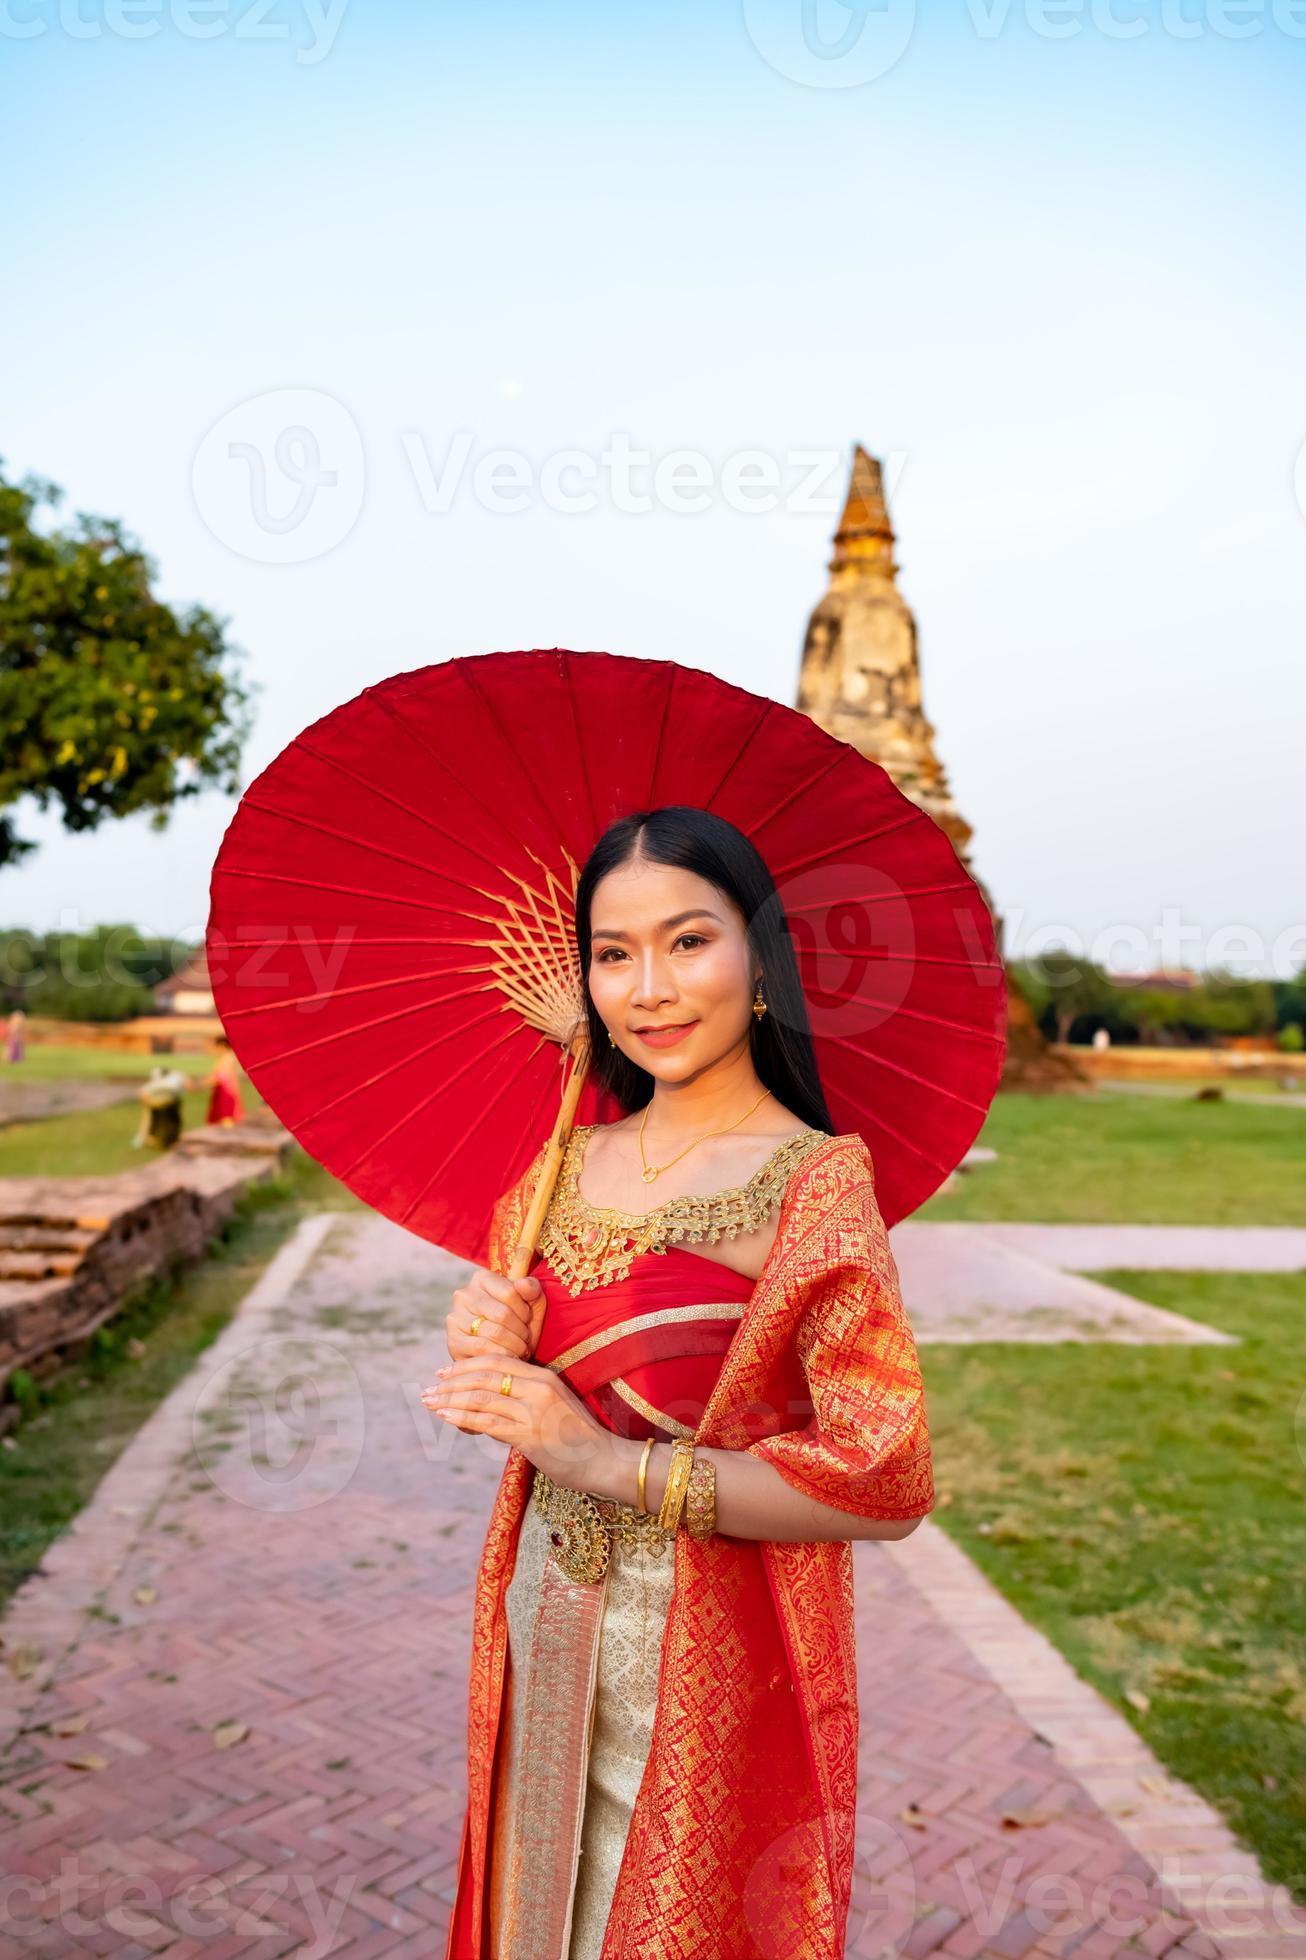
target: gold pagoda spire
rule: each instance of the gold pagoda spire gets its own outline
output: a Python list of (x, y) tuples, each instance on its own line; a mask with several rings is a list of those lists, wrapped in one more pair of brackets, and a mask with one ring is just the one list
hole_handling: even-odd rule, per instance
[(834, 542), (829, 588), (811, 615), (803, 650), (797, 705), (828, 731), (887, 768), (897, 785), (941, 825), (964, 861), (972, 831), (957, 808), (935, 750), (935, 730), (923, 712), (915, 619), (898, 589), (895, 544), (879, 461), (859, 445), (854, 447), (849, 490)]
[[(935, 748), (935, 729), (923, 713), (915, 619), (898, 589), (895, 544), (879, 462), (858, 444), (854, 449), (848, 495), (835, 536), (828, 589), (811, 615), (803, 650), (797, 705), (827, 730), (886, 768), (899, 788), (941, 826), (978, 885), (993, 916), (1000, 957), (1005, 934), (1003, 922), (968, 856), (972, 831), (955, 804)], [(1085, 1071), (1067, 1054), (1050, 1050), (1015, 982), (1008, 986), (1008, 1030), (1003, 1086), (1039, 1091), (1089, 1087)]]
[(828, 568), (834, 573), (854, 564), (878, 567), (885, 576), (894, 577), (897, 569), (892, 556), (895, 540), (887, 509), (880, 463), (859, 446), (855, 444), (851, 479), (842, 517), (834, 537), (834, 555)]

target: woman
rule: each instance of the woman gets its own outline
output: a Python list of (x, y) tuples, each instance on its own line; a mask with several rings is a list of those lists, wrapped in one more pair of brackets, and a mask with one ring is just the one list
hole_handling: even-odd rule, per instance
[(422, 1400), (450, 1424), (509, 1445), (478, 1575), (472, 1656), (467, 1810), (446, 1960), (757, 1960), (837, 1960), (843, 1953), (852, 1871), (857, 1739), (850, 1540), (905, 1537), (935, 1501), (921, 1378), (862, 1138), (831, 1134), (798, 973), (771, 876), (752, 843), (720, 816), (677, 806), (624, 818), (604, 832), (577, 882), (576, 929), (594, 1074), (631, 1114), (572, 1132), (529, 1279), (504, 1279), (546, 1152), (494, 1208), (488, 1266), (455, 1292), (446, 1330), (451, 1360)]
[(137, 1093), (142, 1106), (141, 1120), (136, 1133), (131, 1140), (131, 1148), (142, 1148), (148, 1143), (163, 1151), (172, 1148), (181, 1137), (183, 1118), (183, 1099), (187, 1085), (186, 1077), (178, 1070), (157, 1063), (151, 1067), (150, 1075)]
[(238, 1066), (228, 1038), (224, 1035), (219, 1035), (214, 1038), (219, 1058), (205, 1085), (211, 1090), (206, 1119), (207, 1124), (228, 1126), (242, 1119), (243, 1109), (240, 1095)]

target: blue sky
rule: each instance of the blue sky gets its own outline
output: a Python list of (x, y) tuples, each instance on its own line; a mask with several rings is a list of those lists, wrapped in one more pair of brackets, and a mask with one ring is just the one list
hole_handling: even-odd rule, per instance
[[(1306, 377), (1300, 341), (1306, 280), (1306, 4), (1257, 0), (844, 6), (833, 0), (456, 8), (400, 0), (7, 0), (0, 8), (0, 87), (11, 156), (29, 165), (5, 216), (4, 466), (62, 483), (66, 507), (118, 514), (158, 561), (162, 594), (224, 614), (261, 690), (246, 780), (306, 724), (386, 673), (468, 651), (559, 644), (678, 659), (792, 701), (806, 616), (821, 591), (849, 444), (858, 439), (887, 462), (904, 591), (920, 623), (924, 703), (1012, 952), (1070, 942), (1119, 970), (1180, 961), (1286, 973), (1306, 961), (1301, 747), (1306, 576)], [(4, 878), (0, 920), (41, 927), (118, 920), (197, 937), (230, 800), (213, 794), (180, 811), (162, 835), (135, 821), (76, 839), (24, 809), (42, 850)], [(258, 528), (212, 460), (232, 438), (268, 445), (289, 401), (338, 481), (316, 507), (321, 534)], [(624, 509), (609, 457), (624, 444), (667, 472), (688, 451), (706, 486), (694, 512), (655, 487), (648, 510)], [(749, 511), (727, 487), (732, 458), (771, 458), (774, 507)], [(290, 511), (306, 452), (292, 445), (283, 482), (269, 450), (266, 509)], [(520, 511), (495, 508), (493, 451), (530, 479)], [(593, 509), (560, 508), (564, 496), (589, 468)]]

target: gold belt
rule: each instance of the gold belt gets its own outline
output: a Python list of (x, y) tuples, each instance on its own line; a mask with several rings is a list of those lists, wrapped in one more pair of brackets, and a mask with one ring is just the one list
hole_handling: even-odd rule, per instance
[(660, 1528), (656, 1513), (646, 1513), (633, 1506), (555, 1483), (544, 1471), (536, 1468), (531, 1499), (549, 1527), (550, 1554), (568, 1577), (578, 1582), (595, 1582), (603, 1576), (614, 1540), (627, 1549), (642, 1547), (654, 1557), (660, 1557), (674, 1535)]

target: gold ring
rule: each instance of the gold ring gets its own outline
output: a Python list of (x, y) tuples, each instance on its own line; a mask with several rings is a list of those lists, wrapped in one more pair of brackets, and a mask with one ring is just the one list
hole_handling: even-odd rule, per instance
[(469, 1325), (469, 1332), (471, 1336), (475, 1337), (483, 1315), (477, 1314), (472, 1319)]
[(512, 1376), (508, 1373), (504, 1373), (501, 1379), (500, 1387), (500, 1391), (503, 1395), (507, 1396), (512, 1394)]

